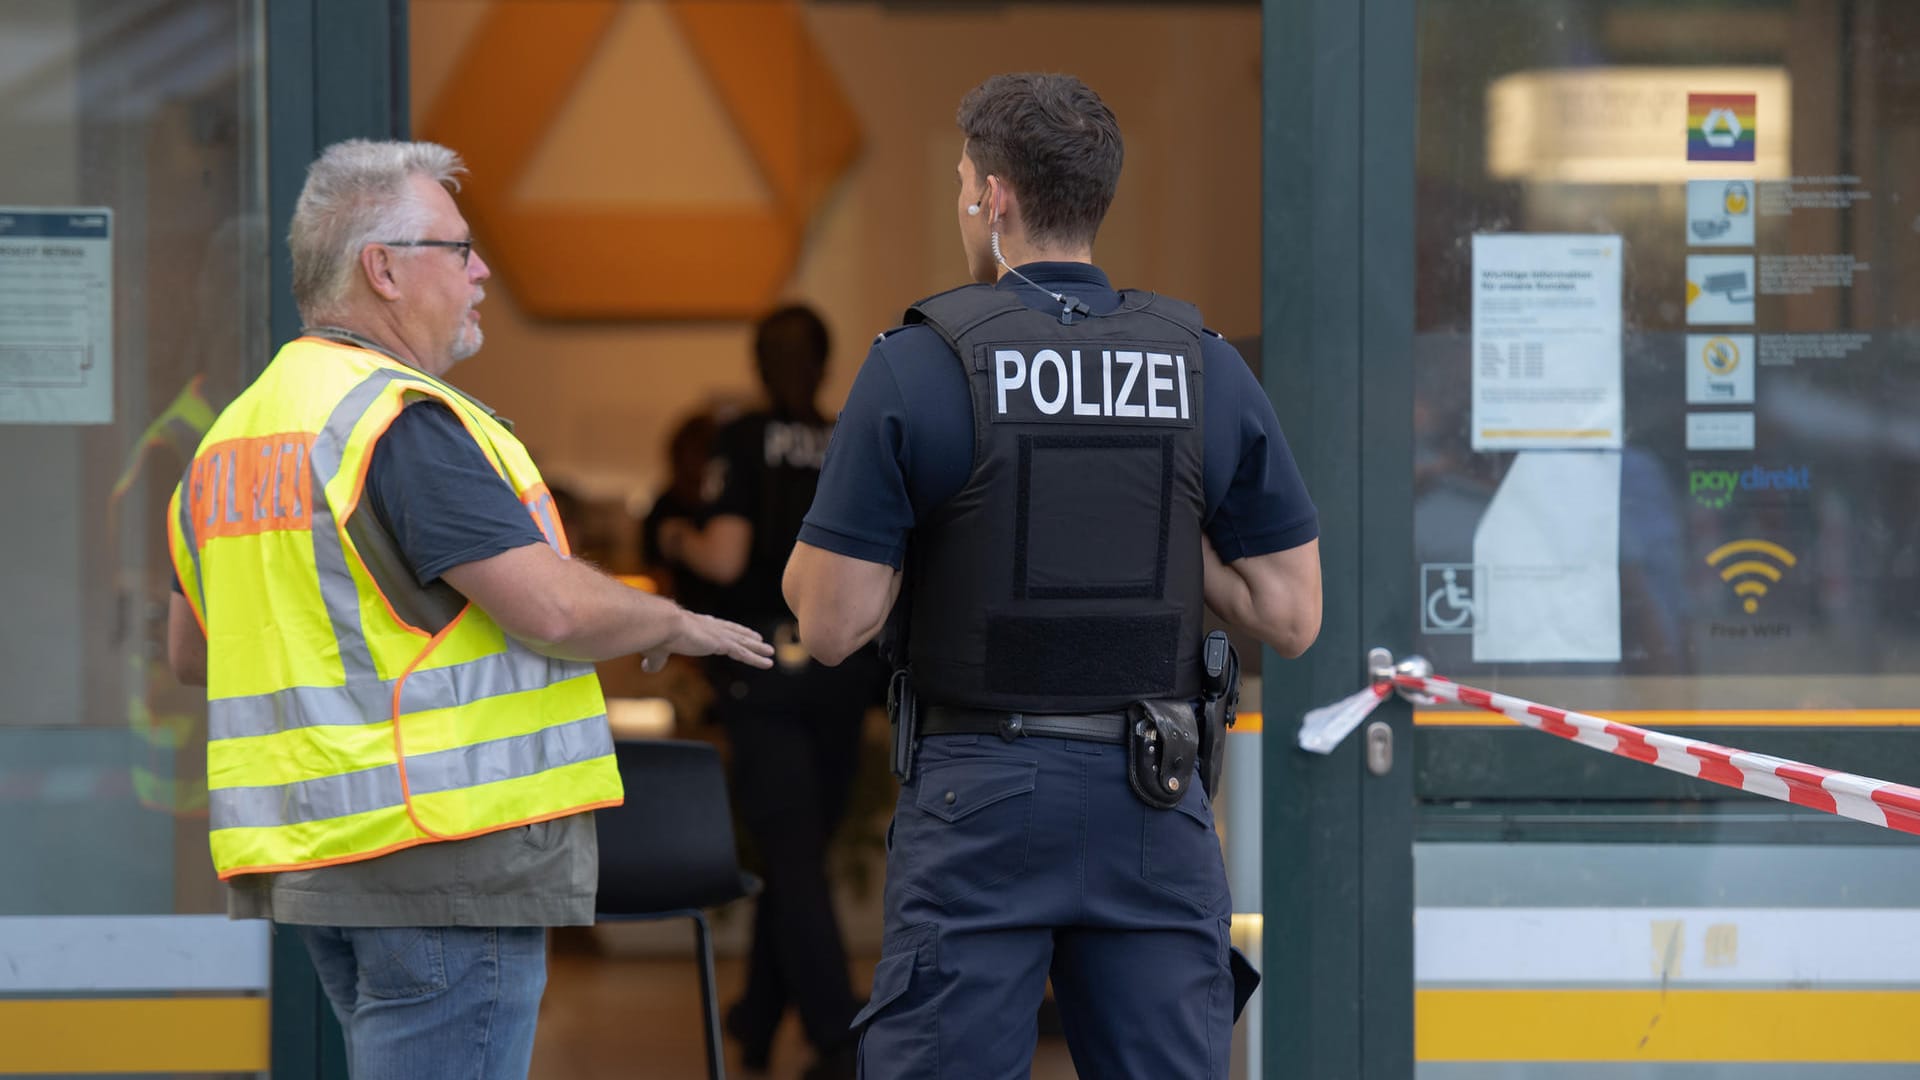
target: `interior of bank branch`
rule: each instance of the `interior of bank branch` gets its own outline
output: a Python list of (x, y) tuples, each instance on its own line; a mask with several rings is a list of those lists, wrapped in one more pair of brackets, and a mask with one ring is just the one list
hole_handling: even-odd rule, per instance
[[(207, 426), (301, 329), (290, 297), (286, 229), (308, 162), (343, 137), (430, 139), (458, 150), (469, 168), (455, 197), (487, 266), (483, 348), (447, 379), (510, 420), (554, 494), (573, 553), (638, 588), (673, 591), (649, 548), (647, 520), (677, 489), (700, 491), (711, 432), (766, 405), (753, 353), (758, 319), (790, 304), (816, 311), (830, 341), (818, 408), (836, 414), (877, 335), (969, 273), (956, 226), (959, 99), (998, 71), (1072, 72), (1101, 94), (1125, 133), (1125, 168), (1094, 253), (1113, 283), (1191, 300), (1261, 379), (1320, 512), (1327, 618), (1314, 649), (1290, 661), (1235, 633), (1245, 680), (1214, 817), (1233, 897), (1233, 940), (1265, 977), (1234, 1029), (1232, 1076), (1443, 1080), (1890, 1080), (1919, 1066), (1914, 839), (1801, 798), (1680, 775), (1468, 708), (1395, 696), (1324, 755), (1297, 745), (1302, 716), (1368, 685), (1373, 649), (1530, 702), (1893, 784), (1920, 784), (1920, 537), (1914, 272), (1920, 265), (1920, 8), (1888, 0), (9, 0), (0, 10), (0, 444), (17, 510), (0, 519), (0, 939), (0, 1075), (345, 1077), (339, 1031), (295, 938), (232, 919), (208, 854), (207, 702), (167, 670), (168, 500)], [(696, 746), (713, 768), (701, 815), (667, 828), (717, 840), (742, 895), (681, 915), (554, 929), (531, 1074), (536, 1078), (806, 1076), (818, 1052), (788, 1010), (758, 1060), (724, 1020), (746, 991), (763, 859), (747, 832), (716, 701), (733, 687), (680, 659), (651, 674), (632, 657), (598, 665), (619, 746)], [(888, 837), (896, 798), (883, 693), (873, 694), (847, 756), (846, 809), (825, 857), (854, 994), (867, 997), (881, 953)], [(1036, 1018), (1035, 1078), (1076, 1075), (1052, 998)]]
[[(506, 103), (472, 98), (525, 88), (489, 85), (489, 70), (514, 60), (487, 50), (533, 48), (523, 34), (565, 33), (525, 21), (509, 34), (485, 4), (415, 0), (410, 12), (414, 134), (459, 146), (476, 171), (467, 191), (500, 214), (525, 214), (530, 228), (502, 225), (502, 241), (538, 244), (546, 261), (520, 270), (511, 249), (485, 248), (497, 269), (485, 313), (486, 351), (459, 373), (465, 388), (512, 415), (548, 474), (582, 497), (582, 551), (613, 569), (641, 574), (639, 526), (653, 497), (671, 483), (667, 439), (693, 414), (723, 417), (755, 406), (752, 321), (779, 303), (806, 302), (826, 319), (834, 343), (820, 402), (835, 412), (877, 333), (900, 324), (907, 303), (961, 283), (967, 270), (954, 228), (955, 107), (966, 90), (997, 68), (1071, 71), (1097, 88), (1125, 125), (1127, 168), (1099, 240), (1098, 261), (1118, 285), (1137, 280), (1200, 305), (1218, 331), (1243, 340), (1259, 333), (1259, 207), (1260, 11), (1256, 5), (805, 5), (782, 62), (800, 70), (798, 94), (768, 71), (741, 74), (721, 48), (764, 13), (729, 5), (624, 4), (606, 15), (578, 61), (547, 60), (569, 84), (541, 94), (549, 109), (491, 181), (478, 173), (496, 151), (475, 144), (502, 135), (492, 118)], [(618, 1074), (632, 1048), (592, 1033), (635, 1030), (617, 1019), (645, 1001), (652, 1030), (692, 1032), (698, 1017), (684, 925), (598, 927), (579, 953), (557, 954), (536, 1066), (567, 1076)], [(886, 830), (893, 803), (885, 719), (876, 709), (866, 732), (848, 816), (831, 853), (842, 924), (861, 992), (879, 953)], [(653, 679), (619, 663), (602, 666), (609, 696), (670, 701), (677, 737), (719, 738), (701, 719), (713, 692), (690, 666)], [(569, 307), (604, 262), (570, 256), (552, 230), (530, 227), (538, 219), (603, 232), (621, 253), (619, 289), (596, 311)], [(750, 901), (715, 915), (721, 994), (730, 1000), (751, 931)], [(774, 1067), (803, 1068), (810, 1054), (794, 1016), (783, 1030)], [(1073, 1075), (1062, 1039), (1049, 1033), (1035, 1075)], [(785, 106), (794, 124), (770, 130), (758, 111)], [(537, 274), (540, 299), (530, 303), (517, 282)], [(688, 1075), (698, 1066), (699, 1042), (686, 1039)], [(702, 231), (711, 214), (743, 222)]]

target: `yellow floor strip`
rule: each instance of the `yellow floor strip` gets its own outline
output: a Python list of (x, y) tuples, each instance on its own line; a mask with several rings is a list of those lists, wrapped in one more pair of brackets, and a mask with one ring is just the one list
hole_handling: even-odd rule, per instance
[(1416, 992), (1416, 1058), (1436, 1062), (1671, 1062), (1920, 1063), (1920, 1026), (1912, 1022), (1920, 1006), (1920, 991), (1654, 990), (1424, 990)]
[[(1920, 726), (1920, 710), (1898, 709), (1861, 709), (1857, 710), (1603, 710), (1593, 714), (1621, 723), (1657, 729), (1676, 727), (1728, 726), (1855, 727), (1897, 727)], [(1415, 725), (1431, 727), (1505, 727), (1516, 723), (1507, 718), (1478, 710), (1422, 710), (1415, 711)]]
[(0, 1075), (20, 1074), (265, 1072), (269, 1067), (269, 1002), (263, 997), (242, 998), (187, 998), (0, 1000)]

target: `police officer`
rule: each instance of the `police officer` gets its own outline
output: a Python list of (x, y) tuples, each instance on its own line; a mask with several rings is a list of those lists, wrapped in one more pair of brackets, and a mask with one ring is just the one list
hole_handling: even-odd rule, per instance
[(1270, 405), (1244, 362), (1185, 302), (1113, 287), (1092, 261), (1092, 241), (1115, 192), (1123, 151), (1116, 119), (1095, 93), (1070, 75), (994, 76), (968, 94), (959, 108), (958, 221), (974, 284), (924, 299), (874, 345), (855, 383), (784, 581), (806, 648), (829, 664), (877, 635), (900, 599), (889, 645), (903, 663), (897, 771), (906, 774), (891, 831), (883, 950), (862, 1022), (861, 1066), (867, 1078), (1027, 1076), (1045, 982), (1050, 977), (1080, 1075), (1226, 1077), (1234, 1003), (1227, 886), (1203, 772), (1194, 768), (1195, 707), (1202, 699), (1204, 607), (1292, 657), (1317, 635), (1320, 610), (1317, 520)]
[(780, 571), (810, 504), (833, 427), (815, 405), (830, 352), (829, 330), (814, 310), (797, 304), (776, 310), (757, 323), (754, 344), (757, 368), (770, 405), (729, 423), (714, 436), (712, 464), (718, 491), (702, 525), (686, 518), (662, 521), (658, 533), (661, 552), (706, 583), (701, 596), (736, 621), (758, 628), (776, 647), (776, 664), (768, 671), (747, 671), (738, 665), (709, 665), (716, 716), (726, 727), (732, 751), (733, 789), (766, 882), (758, 898), (746, 990), (727, 1015), (727, 1029), (741, 1043), (743, 1062), (752, 1071), (766, 1068), (776, 1029), (789, 1006), (796, 1008), (819, 1060), (806, 1074), (810, 1079), (852, 1075), (854, 1045), (848, 1023), (857, 1010), (827, 871), (829, 845), (849, 805), (865, 709), (878, 698), (880, 669), (864, 657), (832, 669), (815, 663), (799, 644), (797, 626), (780, 593)]

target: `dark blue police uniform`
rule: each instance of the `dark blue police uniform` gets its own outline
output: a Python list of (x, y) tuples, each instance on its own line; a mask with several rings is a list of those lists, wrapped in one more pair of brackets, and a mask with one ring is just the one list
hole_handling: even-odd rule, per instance
[[(946, 732), (921, 737), (891, 827), (883, 952), (865, 1010), (861, 1062), (866, 1077), (1011, 1077), (1028, 1075), (1045, 981), (1051, 976), (1077, 1068), (1084, 1076), (1226, 1076), (1231, 1035), (1230, 902), (1208, 792), (1195, 782), (1170, 809), (1149, 806), (1130, 783), (1125, 709), (1140, 698), (1188, 698), (1197, 679), (1200, 530), (1226, 561), (1289, 549), (1316, 538), (1318, 521), (1264, 392), (1232, 346), (1200, 330), (1190, 306), (1114, 290), (1096, 267), (1042, 262), (1020, 268), (1033, 281), (1079, 299), (1087, 315), (1067, 318), (1050, 295), (1010, 276), (952, 302), (930, 297), (909, 314), (929, 320), (881, 336), (850, 392), (799, 540), (845, 556), (908, 569), (913, 682)], [(1008, 341), (980, 346), (976, 327), (999, 320)], [(1060, 343), (1030, 342), (1048, 321), (1061, 323)]]
[(813, 494), (832, 425), (823, 419), (754, 411), (725, 426), (715, 436), (712, 461), (722, 470), (720, 490), (707, 514), (736, 515), (752, 523), (751, 549), (742, 577), (731, 585), (702, 587), (714, 614), (752, 627), (776, 646), (775, 665), (768, 671), (709, 661), (706, 668), (715, 693), (713, 715), (725, 725), (731, 748), (732, 786), (766, 886), (757, 899), (745, 991), (727, 1015), (729, 1029), (742, 1043), (743, 1059), (750, 1068), (765, 1068), (777, 1028), (789, 1006), (798, 1011), (809, 1041), (827, 1058), (850, 1059), (848, 1021), (858, 1011), (828, 876), (830, 845), (850, 803), (866, 709), (877, 700), (882, 681), (870, 648), (834, 669), (817, 664), (799, 647), (796, 623), (781, 594), (781, 573)]

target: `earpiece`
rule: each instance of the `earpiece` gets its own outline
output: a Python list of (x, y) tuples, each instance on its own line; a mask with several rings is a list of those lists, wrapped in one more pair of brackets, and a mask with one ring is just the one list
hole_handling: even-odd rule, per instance
[[(983, 205), (990, 200), (993, 194), (993, 187), (990, 182), (985, 188), (981, 196), (966, 209), (969, 216), (979, 216)], [(997, 214), (993, 214), (992, 218), (997, 219)]]

